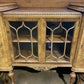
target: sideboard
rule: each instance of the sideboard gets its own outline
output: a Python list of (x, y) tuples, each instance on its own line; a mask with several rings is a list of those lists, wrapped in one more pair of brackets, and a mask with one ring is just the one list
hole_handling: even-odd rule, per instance
[[(71, 67), (72, 73), (71, 71), (70, 78), (71, 76), (70, 84), (73, 84), (74, 79), (76, 76), (75, 72), (83, 73), (84, 71), (84, 51), (83, 53), (84, 47), (84, 43), (83, 39), (84, 33), (84, 28), (83, 30), (84, 24), (83, 25), (84, 19), (84, 14), (79, 12), (68, 9), (65, 7), (24, 7), (20, 7), (20, 8), (8, 11), (1, 12), (0, 15), (0, 71), (5, 72), (5, 71), (9, 71), (9, 72), (8, 76), (11, 78), (12, 84), (16, 84), (14, 82), (14, 76), (13, 67), (18, 66), (23, 66), (30, 67), (36, 70), (43, 71), (45, 71), (53, 68), (62, 67)], [(80, 81), (77, 83), (80, 84)], [(5, 83), (6, 84), (6, 80)]]

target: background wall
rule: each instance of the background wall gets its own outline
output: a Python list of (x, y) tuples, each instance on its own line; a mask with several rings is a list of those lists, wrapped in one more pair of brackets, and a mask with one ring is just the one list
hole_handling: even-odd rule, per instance
[(84, 0), (0, 0), (0, 2), (17, 2), (20, 6), (25, 7), (62, 7), (67, 6), (68, 3), (73, 2), (84, 2)]

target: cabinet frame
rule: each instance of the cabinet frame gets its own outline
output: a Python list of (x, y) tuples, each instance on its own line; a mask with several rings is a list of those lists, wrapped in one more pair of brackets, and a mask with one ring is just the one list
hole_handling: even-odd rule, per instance
[[(74, 59), (77, 43), (78, 35), (80, 28), (81, 16), (79, 15), (61, 15), (63, 16), (57, 15), (3, 15), (4, 20), (6, 25), (7, 31), (8, 32), (9, 32), (8, 36), (9, 40), (9, 46), (11, 46), (11, 50), (12, 50), (11, 54), (12, 60), (12, 66), (26, 66), (31, 67), (38, 70), (39, 69), (49, 69), (57, 67), (72, 67), (72, 64)], [(68, 21), (66, 22), (72, 21), (76, 21), (76, 28), (73, 35), (72, 45), (71, 47), (70, 62), (68, 63), (45, 63), (45, 52), (44, 48), (45, 49), (45, 34), (43, 35), (42, 33), (42, 40), (39, 35), (38, 39), (39, 39), (38, 46), (38, 48), (42, 47), (41, 48), (38, 54), (41, 55), (41, 56), (40, 55), (39, 58), (39, 62), (37, 63), (33, 62), (29, 63), (25, 63), (21, 62), (20, 63), (16, 62), (14, 62), (13, 47), (12, 44), (12, 40), (10, 30), (8, 26), (8, 21), (38, 21), (39, 24), (38, 25), (39, 29), (40, 27), (41, 25), (42, 29), (38, 31), (40, 32), (38, 33), (40, 33), (41, 30), (43, 31), (46, 33), (45, 31), (45, 27), (46, 23), (45, 21)], [(39, 42), (41, 42), (41, 45), (39, 45), (40, 44)], [(41, 57), (43, 55), (44, 55), (43, 57)], [(44, 47), (43, 46), (44, 44)], [(43, 52), (44, 51), (44, 54)], [(37, 68), (38, 67), (40, 68)], [(48, 68), (45, 68), (46, 67)]]

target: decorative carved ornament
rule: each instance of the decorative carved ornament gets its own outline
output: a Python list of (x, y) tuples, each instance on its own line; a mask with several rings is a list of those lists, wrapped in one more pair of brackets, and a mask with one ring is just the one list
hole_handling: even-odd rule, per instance
[(31, 66), (29, 67), (39, 71), (45, 71), (49, 70), (53, 68), (57, 68), (52, 66), (45, 67), (41, 66), (33, 67), (35, 66)]

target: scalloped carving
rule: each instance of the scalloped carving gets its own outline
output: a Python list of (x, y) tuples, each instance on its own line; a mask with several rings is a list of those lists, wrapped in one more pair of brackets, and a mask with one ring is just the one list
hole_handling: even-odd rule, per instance
[(31, 66), (29, 67), (39, 71), (45, 71), (49, 70), (53, 68), (57, 68), (52, 66), (46, 67), (42, 67), (44, 66), (38, 67)]

